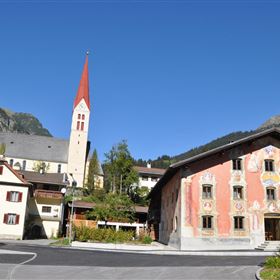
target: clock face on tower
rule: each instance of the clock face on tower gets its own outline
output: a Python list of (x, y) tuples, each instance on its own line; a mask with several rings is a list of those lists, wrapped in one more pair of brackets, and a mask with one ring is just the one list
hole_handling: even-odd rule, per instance
[(78, 106), (78, 109), (83, 110), (85, 109), (85, 107), (84, 103), (80, 103)]

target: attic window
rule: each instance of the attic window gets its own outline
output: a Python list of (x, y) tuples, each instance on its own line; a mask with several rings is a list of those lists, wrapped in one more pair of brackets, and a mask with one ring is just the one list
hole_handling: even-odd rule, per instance
[(51, 146), (48, 146), (48, 148), (51, 148)]
[(14, 144), (13, 140), (12, 142), (11, 140), (10, 144)]

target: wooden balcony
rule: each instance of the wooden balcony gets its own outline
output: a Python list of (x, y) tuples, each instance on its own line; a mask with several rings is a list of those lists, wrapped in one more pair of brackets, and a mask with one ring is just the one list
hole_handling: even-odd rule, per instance
[(36, 189), (34, 193), (35, 198), (38, 199), (38, 198), (51, 199), (59, 200), (63, 199), (63, 194), (61, 192), (57, 191), (44, 190)]

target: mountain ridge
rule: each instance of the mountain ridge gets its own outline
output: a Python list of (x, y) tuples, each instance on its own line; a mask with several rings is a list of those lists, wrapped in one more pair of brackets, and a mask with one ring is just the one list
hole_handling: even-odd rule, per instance
[(51, 133), (45, 128), (43, 126), (39, 120), (36, 117), (29, 113), (25, 113), (19, 112), (20, 113), (10, 111), (10, 110), (2, 108), (0, 108), (0, 132), (13, 132), (33, 135), (46, 136), (52, 137)]

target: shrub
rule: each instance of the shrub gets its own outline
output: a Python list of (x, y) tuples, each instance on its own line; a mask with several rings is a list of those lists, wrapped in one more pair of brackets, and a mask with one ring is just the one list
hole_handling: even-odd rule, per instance
[(116, 231), (115, 229), (111, 228), (91, 228), (84, 226), (79, 226), (81, 227), (76, 227), (74, 228), (75, 232), (75, 236), (76, 240), (81, 241), (86, 241), (90, 240), (94, 241), (111, 243), (114, 242), (125, 242), (132, 241), (134, 237), (134, 233), (130, 231), (121, 231), (123, 230)]
[(147, 244), (151, 244), (153, 240), (152, 239), (151, 237), (146, 235), (146, 237), (145, 235), (142, 241), (142, 243)]
[(270, 268), (280, 268), (280, 256), (274, 256), (272, 257), (267, 257), (265, 261), (265, 267)]

